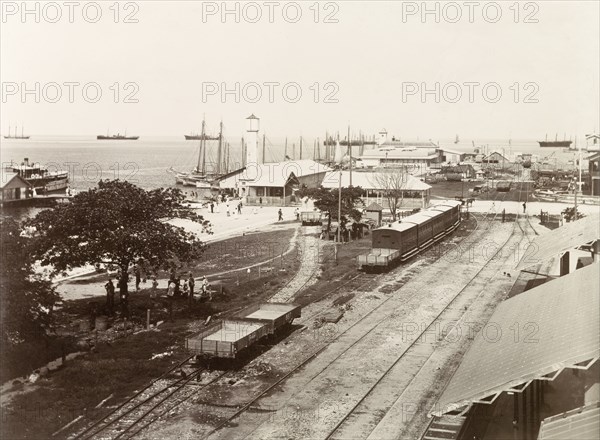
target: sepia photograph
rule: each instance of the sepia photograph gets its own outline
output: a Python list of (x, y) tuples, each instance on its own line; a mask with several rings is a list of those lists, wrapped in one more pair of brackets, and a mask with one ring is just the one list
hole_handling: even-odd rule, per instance
[(5, 440), (597, 440), (600, 436), (600, 0), (401, 1), (397, 0), (200, 1), (188, 0), (0, 1), (0, 439)]

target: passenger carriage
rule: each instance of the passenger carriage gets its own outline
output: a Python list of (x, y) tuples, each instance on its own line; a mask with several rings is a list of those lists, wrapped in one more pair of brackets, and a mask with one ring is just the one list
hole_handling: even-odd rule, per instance
[(412, 215), (406, 217), (399, 221), (388, 224), (372, 231), (372, 250), (367, 254), (358, 256), (358, 268), (364, 270), (386, 270), (401, 262), (404, 262), (454, 231), (460, 222), (460, 210), (461, 202), (455, 201), (449, 201)]

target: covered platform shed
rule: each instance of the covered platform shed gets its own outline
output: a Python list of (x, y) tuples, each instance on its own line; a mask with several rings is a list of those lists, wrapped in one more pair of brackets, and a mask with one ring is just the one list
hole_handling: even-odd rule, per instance
[[(480, 424), (482, 418), (477, 415), (481, 407), (494, 405), (501, 396), (512, 395), (512, 404), (513, 424), (518, 428), (517, 439), (534, 438), (542, 418), (561, 412), (542, 403), (548, 390), (559, 377), (564, 370), (579, 372), (598, 367), (600, 352), (600, 279), (598, 275), (599, 265), (593, 264), (518, 295), (501, 303), (491, 317), (486, 327), (480, 331), (430, 414), (437, 418), (448, 414), (468, 417), (466, 423)], [(487, 426), (479, 427), (479, 431), (471, 431), (467, 437), (452, 437), (457, 438), (485, 438)], [(559, 401), (563, 406), (574, 398), (570, 389), (568, 395)], [(506, 432), (513, 433), (513, 426), (509, 426)], [(591, 382), (599, 380), (591, 374)]]

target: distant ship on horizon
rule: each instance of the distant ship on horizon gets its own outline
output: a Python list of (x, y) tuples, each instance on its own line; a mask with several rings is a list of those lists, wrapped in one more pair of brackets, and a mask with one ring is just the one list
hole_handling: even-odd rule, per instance
[[(561, 141), (558, 141), (556, 136), (554, 141), (548, 141), (547, 137), (546, 135), (546, 139), (543, 141), (538, 141), (540, 147), (566, 148), (570, 148), (571, 143), (573, 142), (571, 140), (567, 140), (565, 139)], [(566, 134), (565, 137), (566, 139)]]
[(24, 129), (22, 125), (22, 128), (21, 134), (20, 137), (17, 133), (17, 126), (15, 126), (15, 134), (11, 136), (10, 127), (9, 125), (9, 131), (8, 135), (5, 135), (4, 138), (7, 139), (29, 139), (30, 137), (29, 135), (25, 136), (24, 133)]
[(109, 135), (107, 132), (107, 135), (99, 135), (97, 136), (97, 140), (138, 140), (140, 136), (127, 136), (125, 132), (125, 135), (120, 135), (122, 134), (118, 133), (115, 135)]
[(204, 134), (205, 135), (199, 134), (192, 134), (188, 135), (183, 135), (185, 136), (185, 140), (219, 140), (219, 136), (216, 137), (212, 137), (208, 135)]

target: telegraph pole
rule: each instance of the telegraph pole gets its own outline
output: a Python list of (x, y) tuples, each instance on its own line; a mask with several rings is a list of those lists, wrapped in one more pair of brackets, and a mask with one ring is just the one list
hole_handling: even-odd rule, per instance
[(350, 137), (350, 126), (348, 126), (348, 141), (349, 161), (349, 185), (351, 188), (352, 184), (352, 147)]

